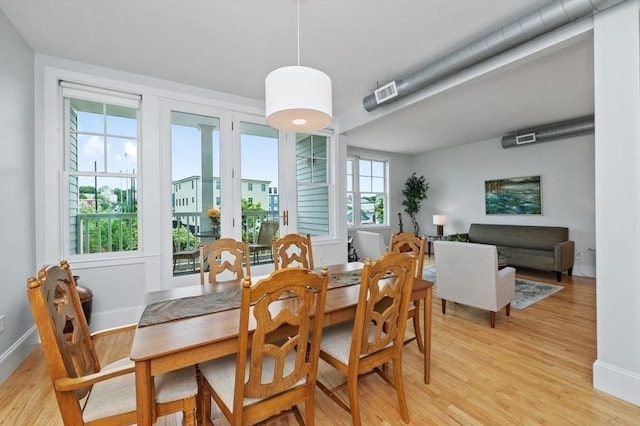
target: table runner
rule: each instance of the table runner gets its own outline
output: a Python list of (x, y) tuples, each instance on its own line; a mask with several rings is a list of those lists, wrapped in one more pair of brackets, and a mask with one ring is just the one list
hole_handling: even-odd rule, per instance
[[(142, 327), (187, 318), (204, 315), (240, 308), (241, 304), (241, 288), (228, 290), (228, 291), (188, 297), (157, 302), (152, 303), (146, 306), (137, 327)], [(362, 270), (356, 270), (339, 273), (330, 274), (328, 289), (333, 289), (341, 287), (360, 283), (361, 275)]]

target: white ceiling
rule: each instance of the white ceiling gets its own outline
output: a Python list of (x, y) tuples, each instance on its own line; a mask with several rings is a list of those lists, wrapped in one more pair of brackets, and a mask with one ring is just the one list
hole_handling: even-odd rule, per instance
[[(334, 117), (347, 132), (349, 145), (403, 153), (415, 153), (497, 137), (514, 129), (572, 118), (593, 113), (593, 52), (590, 34), (577, 39), (561, 49), (556, 48), (491, 72), (373, 121), (380, 113), (364, 113), (361, 100), (379, 85), (406, 76), (448, 53), (548, 3), (542, 0), (300, 0), (300, 36), (301, 64), (317, 68), (329, 74), (333, 81)], [(155, 77), (260, 100), (264, 100), (264, 78), (272, 69), (296, 63), (296, 1), (288, 0), (0, 0), (0, 7), (35, 52)]]

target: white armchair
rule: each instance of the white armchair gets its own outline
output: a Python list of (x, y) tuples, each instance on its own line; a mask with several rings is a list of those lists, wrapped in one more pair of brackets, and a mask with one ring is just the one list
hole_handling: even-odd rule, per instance
[(437, 293), (442, 302), (442, 311), (445, 315), (447, 300), (483, 309), (489, 310), (491, 327), (495, 327), (496, 312), (506, 306), (506, 315), (510, 316), (510, 304), (515, 295), (515, 269), (509, 266), (498, 271), (497, 258), (497, 251), (496, 246), (481, 244), (441, 241), (434, 241), (435, 252), (436, 276)]
[(380, 233), (365, 231), (356, 231), (356, 242), (358, 249), (357, 251), (361, 262), (364, 262), (366, 258), (370, 258), (373, 261), (377, 260), (380, 256), (386, 252), (384, 236)]

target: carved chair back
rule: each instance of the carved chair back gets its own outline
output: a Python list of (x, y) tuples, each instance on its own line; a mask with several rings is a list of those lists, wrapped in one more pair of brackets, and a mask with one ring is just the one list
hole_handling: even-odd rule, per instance
[(208, 265), (209, 270), (208, 279), (208, 283), (215, 284), (221, 276), (227, 279), (241, 279), (246, 276), (250, 276), (249, 248), (248, 244), (229, 238), (222, 238), (200, 247), (200, 280), (201, 284), (205, 284), (205, 273)]
[(314, 266), (311, 237), (308, 233), (305, 237), (298, 234), (289, 234), (278, 239), (274, 239), (272, 246), (272, 250), (274, 257), (274, 270), (288, 267), (297, 266), (308, 269), (313, 270)]

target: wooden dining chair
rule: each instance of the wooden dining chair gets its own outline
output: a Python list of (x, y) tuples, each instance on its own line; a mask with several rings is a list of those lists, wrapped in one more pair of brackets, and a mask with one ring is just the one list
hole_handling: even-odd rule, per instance
[[(65, 425), (128, 425), (136, 422), (136, 394), (133, 362), (128, 357), (102, 367), (93, 342), (103, 336), (135, 329), (135, 325), (116, 328), (90, 334), (70, 267), (65, 260), (58, 265), (40, 269), (37, 278), (29, 278), (27, 282), (28, 296), (33, 316), (36, 324), (61, 415)], [(155, 377), (155, 413), (160, 416), (182, 411), (184, 425), (192, 426), (196, 424), (196, 410), (198, 390), (195, 367), (189, 367)]]
[[(346, 376), (346, 382), (330, 389), (318, 380), (318, 387), (342, 408), (351, 414), (353, 425), (361, 425), (358, 398), (358, 380), (361, 375), (374, 371), (396, 390), (402, 420), (409, 423), (409, 416), (404, 391), (402, 372), (403, 339), (407, 321), (408, 306), (413, 286), (415, 266), (415, 257), (397, 253), (386, 253), (375, 262), (367, 260), (362, 271), (358, 303), (354, 320), (325, 328), (320, 347), (320, 358), (325, 361)], [(336, 393), (346, 386), (348, 390), (349, 405)], [(388, 369), (382, 369), (389, 361), (392, 365), (393, 381), (387, 376)]]
[(311, 237), (308, 233), (304, 236), (297, 234), (289, 234), (278, 239), (274, 239), (272, 245), (272, 251), (274, 258), (274, 269), (276, 270), (288, 267), (297, 266), (308, 269), (313, 270), (314, 266)]
[[(395, 233), (391, 235), (389, 247), (389, 252), (412, 253), (416, 256), (415, 278), (422, 279), (425, 254), (426, 242), (426, 236), (417, 237), (412, 233), (404, 232), (402, 233)], [(405, 344), (415, 340), (421, 353), (424, 353), (424, 344), (421, 331), (419, 319), (420, 300), (415, 300), (410, 304), (408, 317), (413, 320), (414, 336), (405, 339)]]
[[(238, 353), (199, 364), (202, 377), (202, 385), (204, 424), (210, 425), (211, 396), (232, 425), (248, 425), (277, 416), (290, 409), (294, 411), (297, 421), (310, 426), (314, 425), (314, 395), (318, 364), (318, 354), (321, 335), (329, 271), (325, 267), (320, 274), (304, 269), (291, 268), (275, 271), (268, 277), (259, 281), (253, 287), (248, 276), (243, 281), (239, 331)], [(302, 402), (306, 405), (304, 422), (296, 404)], [(249, 324), (255, 320), (255, 329), (252, 333)]]
[(260, 259), (260, 253), (267, 251), (270, 253), (269, 259), (273, 259), (273, 255), (271, 251), (272, 247), (272, 240), (278, 232), (279, 228), (279, 220), (263, 220), (260, 225), (260, 226), (256, 243), (249, 243), (249, 248), (252, 255), (254, 264), (258, 264)]
[(205, 274), (207, 266), (209, 270), (208, 279), (208, 283), (215, 284), (220, 278), (225, 279), (236, 279), (240, 280), (245, 276), (250, 276), (249, 247), (247, 243), (241, 242), (231, 238), (222, 238), (200, 247), (200, 283), (205, 284)]

